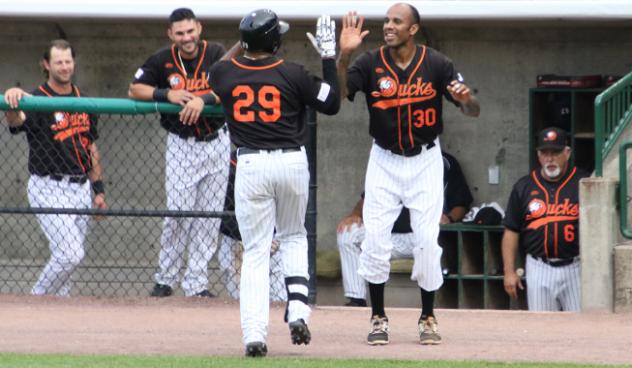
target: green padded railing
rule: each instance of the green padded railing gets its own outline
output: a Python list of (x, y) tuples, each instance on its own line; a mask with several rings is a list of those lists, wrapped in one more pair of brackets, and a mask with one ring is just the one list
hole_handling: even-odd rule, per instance
[[(147, 102), (128, 99), (113, 98), (73, 97), (57, 97), (51, 98), (47, 97), (35, 96), (30, 97), (26, 96), (20, 102), (19, 109), (30, 111), (51, 111), (82, 112), (116, 114), (145, 114), (158, 112), (163, 113), (179, 113), (182, 107), (174, 104), (161, 102)], [(209, 106), (204, 109), (203, 115), (223, 115), (223, 109), (219, 106)], [(4, 95), (0, 95), (0, 110), (10, 110), (9, 106), (4, 102)]]
[(628, 239), (632, 238), (632, 231), (628, 227), (628, 197), (627, 174), (627, 150), (632, 148), (632, 142), (629, 141), (622, 144), (619, 149), (619, 175), (620, 179), (619, 188), (619, 197), (620, 219), (620, 226), (621, 234)]
[(603, 160), (613, 148), (618, 138), (632, 120), (632, 73), (630, 73), (596, 97), (595, 102), (595, 170), (596, 176), (601, 177), (603, 174)]

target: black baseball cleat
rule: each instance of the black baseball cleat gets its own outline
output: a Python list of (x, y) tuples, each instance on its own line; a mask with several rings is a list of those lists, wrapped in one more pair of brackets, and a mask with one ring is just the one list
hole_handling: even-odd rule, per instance
[(210, 290), (204, 290), (195, 294), (194, 295), (195, 297), (206, 298), (213, 298), (216, 296), (212, 293), (208, 291)]
[(308, 345), (311, 340), (311, 334), (306, 324), (302, 318), (297, 320), (289, 323), (289, 327), (292, 341), (292, 343), (298, 345), (303, 344)]
[(267, 345), (263, 342), (251, 342), (246, 345), (245, 356), (248, 357), (265, 357), (267, 354)]
[(161, 284), (155, 284), (154, 288), (153, 289), (150, 294), (151, 297), (167, 297), (172, 295), (173, 294), (173, 290), (170, 286)]

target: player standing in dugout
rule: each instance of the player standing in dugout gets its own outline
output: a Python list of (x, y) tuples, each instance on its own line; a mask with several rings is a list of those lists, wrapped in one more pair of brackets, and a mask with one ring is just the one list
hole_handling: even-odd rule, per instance
[(416, 44), (414, 37), (421, 27), (418, 10), (410, 4), (398, 3), (388, 9), (383, 25), (384, 46), (361, 54), (348, 69), (352, 55), (369, 31), (362, 31), (363, 18), (352, 12), (343, 17), (343, 28), (340, 37), (340, 55), (337, 63), (342, 96), (353, 101), (356, 91), (364, 92), (370, 117), (369, 131), (374, 140), (369, 159), (365, 181), (365, 198), (363, 212), (366, 234), (360, 257), (358, 274), (368, 282), (371, 302), (371, 327), (366, 342), (371, 345), (389, 344), (389, 328), (384, 306), (384, 287), (389, 275), (392, 248), (391, 229), (403, 206), (409, 207), (411, 227), (417, 239), (417, 247), (413, 250), (414, 262), (411, 279), (416, 280), (421, 290), (422, 311), (418, 323), (420, 344), (439, 344), (441, 339), (433, 309), (435, 292), (443, 283), (440, 261), (442, 250), (438, 243), (439, 227), (443, 203), (443, 163), (438, 135), (442, 134), (442, 97), (460, 108), (465, 115), (476, 117), (480, 112), (479, 104), (449, 58), (429, 47)]
[[(4, 112), (12, 134), (25, 133), (29, 148), (28, 168), (30, 175), (27, 192), (30, 205), (34, 208), (67, 208), (86, 209), (91, 207), (90, 186), (94, 193), (92, 208), (107, 209), (99, 150), (96, 143), (98, 138), (97, 127), (98, 116), (82, 112), (44, 112), (15, 110)], [(88, 229), (88, 216), (75, 214), (37, 214), (39, 223), (49, 243), (51, 256), (31, 291), (35, 295), (46, 295), (69, 296), (72, 288), (72, 276), (85, 255), (84, 243)], [(4, 94), (5, 102), (13, 109), (17, 109), (23, 96), (60, 97), (86, 97), (72, 81), (75, 70), (75, 52), (69, 41), (58, 39), (50, 42), (41, 61), (47, 80), (30, 94), (18, 87), (9, 88)]]
[[(209, 68), (225, 54), (225, 49), (221, 44), (200, 40), (202, 26), (191, 9), (179, 8), (171, 12), (167, 33), (173, 45), (162, 48), (149, 57), (137, 71), (128, 92), (130, 98), (147, 101), (168, 102), (183, 106), (179, 114), (161, 113), (160, 124), (168, 132), (166, 148), (165, 183), (168, 209), (176, 211), (220, 211), (223, 207), (227, 185), (230, 154), (230, 142), (223, 118), (201, 116), (204, 106), (216, 104), (216, 98), (209, 83)], [(211, 297), (215, 296), (208, 290), (208, 264), (216, 251), (220, 222), (220, 218), (182, 218), (166, 217), (164, 221), (159, 259), (159, 270), (154, 276), (156, 283), (150, 295), (156, 297), (169, 297), (177, 283), (185, 251), (188, 251), (187, 267), (181, 283), (185, 296)]]

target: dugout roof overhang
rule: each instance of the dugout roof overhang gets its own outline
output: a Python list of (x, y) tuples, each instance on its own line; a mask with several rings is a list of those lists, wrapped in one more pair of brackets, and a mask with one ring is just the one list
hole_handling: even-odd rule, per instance
[[(296, 20), (312, 20), (324, 12), (338, 18), (349, 10), (355, 10), (369, 19), (382, 19), (387, 8), (396, 1), (353, 0), (345, 1), (323, 0), (319, 1), (305, 0), (237, 1), (223, 0), (219, 1), (195, 0), (173, 2), (149, 0), (117, 0), (101, 1), (79, 0), (28, 0), (14, 1), (0, 0), (0, 17), (48, 18), (153, 19), (164, 20), (174, 8), (184, 6), (192, 8), (200, 19), (241, 19), (245, 13), (251, 10), (266, 7), (275, 10), (282, 18)], [(408, 1), (419, 8), (423, 21), (488, 21), (571, 21), (610, 22), (632, 21), (632, 0), (438, 0)]]

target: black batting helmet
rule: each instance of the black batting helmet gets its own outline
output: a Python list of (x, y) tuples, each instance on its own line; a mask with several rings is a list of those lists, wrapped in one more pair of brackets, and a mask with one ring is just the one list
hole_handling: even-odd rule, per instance
[(285, 22), (279, 20), (277, 16), (272, 10), (266, 9), (259, 9), (249, 13), (241, 20), (239, 28), (241, 35), (241, 44), (243, 49), (249, 51), (260, 51), (272, 53), (276, 53), (281, 44), (281, 35), (289, 29), (289, 25)]

